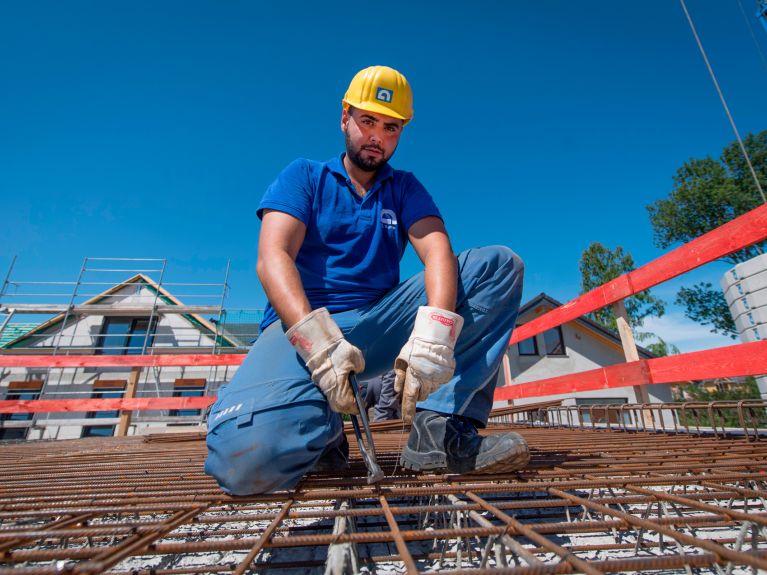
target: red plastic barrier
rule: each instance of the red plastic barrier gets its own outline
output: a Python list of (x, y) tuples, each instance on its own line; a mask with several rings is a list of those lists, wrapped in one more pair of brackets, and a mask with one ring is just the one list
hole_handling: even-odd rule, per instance
[[(767, 340), (666, 357), (621, 364), (574, 374), (503, 387), (496, 390), (495, 400), (513, 399), (573, 393), (582, 391), (649, 384), (656, 384), (741, 375), (756, 375), (767, 373)], [(47, 400), (0, 400), (0, 413), (61, 412), (110, 411), (115, 410), (130, 411), (156, 409), (202, 409), (213, 403), (215, 396), (197, 397), (135, 398)]]
[(175, 367), (240, 365), (245, 358), (245, 354), (170, 354), (148, 355), (43, 355), (6, 355), (0, 354), (0, 367), (17, 368), (37, 368), (41, 367), (62, 368), (107, 367)]
[(509, 343), (511, 345), (652, 287), (733, 252), (753, 244), (767, 239), (767, 205), (763, 205), (705, 234), (637, 269), (613, 280), (515, 329)]
[(204, 396), (200, 397), (175, 397), (92, 399), (42, 400), (0, 400), (0, 413), (42, 413), (65, 412), (109, 411), (117, 410), (126, 411), (176, 409), (203, 409), (212, 404), (216, 398), (212, 396)]
[(737, 376), (758, 375), (767, 373), (767, 341), (760, 341), (647, 360), (643, 360), (525, 383), (515, 384), (496, 389), (494, 399), (505, 400), (563, 394), (602, 389), (651, 384), (671, 383), (702, 379)]

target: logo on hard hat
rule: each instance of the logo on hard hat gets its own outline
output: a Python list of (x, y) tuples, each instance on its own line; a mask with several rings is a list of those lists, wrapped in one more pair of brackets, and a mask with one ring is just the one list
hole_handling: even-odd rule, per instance
[(388, 89), (378, 87), (376, 93), (376, 99), (387, 103), (391, 103), (393, 98), (393, 91)]

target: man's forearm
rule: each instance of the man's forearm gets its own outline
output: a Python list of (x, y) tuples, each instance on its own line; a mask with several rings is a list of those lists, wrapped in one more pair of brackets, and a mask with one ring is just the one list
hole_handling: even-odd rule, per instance
[(312, 311), (304, 290), (299, 273), (291, 256), (284, 252), (275, 251), (274, 253), (265, 254), (260, 257), (257, 267), (258, 275), (269, 301), (277, 314), (286, 326), (291, 327)]
[(408, 231), (410, 241), (424, 265), (425, 283), (428, 305), (450, 311), (454, 311), (456, 306), (458, 274), (456, 257), (452, 249), (444, 224), (440, 218), (434, 216), (430, 216), (422, 219), (413, 224)]
[(441, 247), (430, 250), (425, 260), (425, 284), (428, 305), (450, 311), (455, 311), (457, 294), (457, 260), (448, 243), (447, 249)]

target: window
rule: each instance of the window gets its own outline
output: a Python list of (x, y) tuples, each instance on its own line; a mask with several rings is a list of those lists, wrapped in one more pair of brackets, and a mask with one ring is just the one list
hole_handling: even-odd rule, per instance
[[(34, 400), (39, 399), (43, 381), (35, 380), (33, 381), (16, 381), (10, 382), (6, 395), (4, 399), (9, 400)], [(28, 421), (33, 419), (33, 413), (5, 413), (0, 415), (0, 421)]]
[[(592, 413), (595, 423), (619, 423), (620, 417), (620, 412), (616, 409), (611, 409), (595, 407), (592, 409), (588, 409), (589, 406), (602, 405), (622, 405), (627, 403), (627, 398), (576, 398), (576, 405), (580, 407), (585, 405), (584, 409), (580, 410), (584, 423), (592, 423)], [(629, 413), (623, 413), (623, 422), (627, 424), (631, 423)]]
[(153, 344), (154, 332), (156, 328), (156, 321), (153, 321), (149, 337), (146, 337), (149, 324), (149, 318), (135, 318), (107, 317), (104, 321), (99, 340), (97, 352), (106, 355), (128, 355), (141, 354), (146, 340), (147, 348)]
[(529, 338), (522, 341), (518, 342), (518, 351), (520, 356), (535, 356), (539, 355), (538, 350), (537, 342), (537, 338), (534, 336)]
[[(95, 383), (91, 398), (96, 399), (105, 398), (121, 398), (123, 395), (126, 381), (118, 380), (116, 381), (98, 381)], [(89, 425), (83, 427), (81, 437), (108, 436), (114, 435), (115, 425)], [(88, 412), (85, 418), (92, 419), (97, 419), (114, 418), (119, 417), (119, 411), (115, 410), (113, 411), (104, 411)]]
[(81, 435), (82, 438), (89, 437), (110, 437), (114, 435), (115, 425), (91, 425), (89, 426), (84, 426)]
[(0, 429), (0, 440), (22, 440), (26, 439), (28, 428), (23, 427), (21, 428), (10, 428)]
[[(204, 395), (206, 379), (176, 379), (173, 397), (201, 397)], [(200, 409), (175, 409), (170, 411), (169, 416), (198, 416), (202, 413)]]
[(566, 353), (561, 327), (558, 326), (543, 333), (545, 352), (546, 355), (566, 355)]

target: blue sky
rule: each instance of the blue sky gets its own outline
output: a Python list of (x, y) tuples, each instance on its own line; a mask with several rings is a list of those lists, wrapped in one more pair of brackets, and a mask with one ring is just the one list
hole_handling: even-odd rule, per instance
[[(413, 84), (415, 115), (391, 164), (414, 172), (433, 194), (444, 214), (456, 250), (493, 243), (511, 245), (527, 262), (525, 300), (543, 291), (564, 302), (579, 294), (579, 255), (593, 241), (628, 249), (639, 266), (659, 256), (644, 206), (668, 194), (675, 169), (688, 158), (716, 155), (734, 138), (678, 2), (655, 0), (634, 4), (602, 0), (561, 2), (389, 2), (382, 6), (343, 2), (5, 2), (0, 14), (0, 191), (4, 216), (0, 231), (0, 271), (17, 255), (14, 279), (74, 281), (85, 256), (168, 258), (168, 281), (222, 282), (227, 258), (232, 260), (230, 307), (258, 307), (266, 303), (254, 272), (259, 227), (255, 212), (259, 199), (278, 171), (297, 156), (324, 160), (342, 151), (339, 102), (352, 75), (365, 66), (382, 63), (402, 70)], [(753, 0), (688, 0), (688, 5), (742, 134), (766, 129), (767, 33), (755, 18)], [(689, 324), (673, 306), (667, 319), (652, 326), (686, 350), (726, 343)], [(703, 279), (717, 283), (725, 266), (714, 264), (655, 290), (670, 303), (678, 285)], [(411, 252), (403, 260), (403, 277), (419, 269)]]

